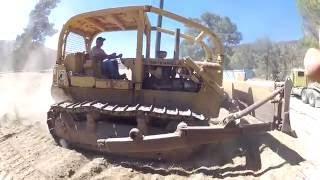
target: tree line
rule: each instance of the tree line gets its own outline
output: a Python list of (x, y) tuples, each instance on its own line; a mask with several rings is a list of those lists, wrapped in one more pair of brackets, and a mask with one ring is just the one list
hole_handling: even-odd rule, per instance
[(248, 44), (242, 44), (237, 46), (233, 48), (233, 52), (229, 66), (230, 69), (250, 69), (254, 70), (256, 76), (268, 80), (277, 80), (275, 79), (283, 80), (289, 75), (292, 68), (303, 68), (303, 61), (304, 55), (307, 49), (301, 42), (300, 40), (295, 41), (279, 42), (274, 42), (267, 38), (261, 38), (252, 43)]
[[(257, 77), (268, 79), (274, 79), (278, 78), (283, 79), (289, 74), (292, 68), (303, 68), (303, 61), (304, 55), (308, 48), (314, 46), (318, 46), (318, 28), (320, 28), (320, 5), (319, 0), (297, 0), (297, 4), (300, 12), (303, 18), (304, 37), (298, 40), (283, 42), (275, 42), (266, 37), (262, 37), (251, 43), (241, 45), (242, 35), (238, 30), (236, 24), (227, 17), (223, 17), (213, 13), (209, 12), (204, 13), (200, 18), (194, 18), (193, 20), (206, 26), (219, 36), (225, 49), (225, 58), (224, 69), (253, 69)], [(181, 52), (182, 56), (189, 56), (195, 59), (202, 59), (204, 56), (204, 52), (202, 51), (200, 46), (194, 45), (187, 41), (182, 41), (181, 46), (182, 48)], [(186, 32), (195, 35), (199, 33), (195, 30), (187, 28)]]

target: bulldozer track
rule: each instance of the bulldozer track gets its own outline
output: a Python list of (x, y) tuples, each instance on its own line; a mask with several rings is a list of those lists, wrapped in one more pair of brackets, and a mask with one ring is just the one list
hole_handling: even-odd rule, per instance
[[(127, 118), (128, 121), (135, 120), (142, 118), (149, 121), (151, 117), (151, 119), (161, 121), (165, 120), (168, 124), (169, 120), (173, 123), (170, 124), (170, 129), (174, 131), (177, 126), (177, 123), (183, 121), (189, 125), (208, 125), (208, 119), (202, 114), (198, 114), (188, 109), (183, 110), (176, 108), (159, 107), (151, 105), (147, 106), (138, 104), (130, 105), (119, 105), (107, 103), (103, 103), (98, 101), (91, 101), (75, 102), (65, 101), (52, 105), (47, 115), (47, 124), (50, 132), (54, 139), (59, 145), (58, 138), (56, 134), (55, 123), (56, 118), (62, 114), (60, 113), (79, 114), (97, 113), (99, 114), (108, 116), (108, 119), (113, 119), (117, 117)], [(71, 116), (74, 122), (80, 119)], [(116, 137), (117, 135), (116, 131), (115, 133)]]
[(183, 121), (194, 120), (198, 120), (202, 121), (209, 120), (203, 114), (199, 114), (188, 109), (184, 109), (184, 110), (176, 108), (160, 107), (152, 105), (147, 106), (138, 104), (130, 105), (120, 105), (100, 102), (98, 101), (93, 101), (73, 102), (65, 101), (51, 106), (51, 110), (58, 112), (62, 112), (63, 111), (67, 112), (80, 113), (86, 113), (95, 111), (104, 114), (115, 116), (125, 116), (129, 117), (141, 115), (141, 114), (150, 117), (164, 117), (170, 119), (185, 120)]
[[(104, 103), (97, 101), (92, 101), (74, 102), (66, 101), (52, 105), (47, 115), (47, 122), (48, 128), (53, 138), (59, 146), (74, 147), (82, 149), (97, 151), (102, 151), (98, 146), (96, 139), (108, 137), (128, 137), (130, 133), (130, 129), (141, 127), (142, 131), (149, 133), (164, 133), (175, 132), (179, 123), (183, 122), (190, 126), (209, 126), (209, 120), (202, 114), (198, 114), (188, 109), (183, 109), (164, 107), (160, 107), (152, 105), (142, 105), (138, 104), (128, 105), (120, 105), (108, 103)], [(148, 154), (144, 153), (134, 153), (128, 156), (143, 157), (157, 159), (157, 158), (166, 159), (172, 158), (173, 154), (178, 154), (182, 157), (192, 153), (194, 148), (190, 148), (190, 150), (179, 153), (174, 151), (154, 152)], [(87, 124), (92, 120), (88, 119), (91, 113), (96, 114), (97, 115), (95, 121), (99, 123), (99, 127), (112, 128), (107, 134), (102, 134), (103, 132), (96, 129), (89, 131), (90, 125)], [(90, 132), (93, 138), (86, 140), (84, 140), (88, 137), (79, 132)], [(153, 124), (161, 124), (160, 129)], [(144, 121), (142, 127), (139, 123), (140, 120)], [(121, 130), (123, 123), (125, 128)], [(66, 119), (65, 114), (69, 114)], [(70, 137), (67, 133), (72, 134)], [(179, 157), (175, 155), (174, 157)]]

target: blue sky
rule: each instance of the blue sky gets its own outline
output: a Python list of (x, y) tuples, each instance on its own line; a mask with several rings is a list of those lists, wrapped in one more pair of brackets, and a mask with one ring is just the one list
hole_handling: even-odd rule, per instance
[[(243, 39), (242, 43), (252, 42), (258, 38), (268, 37), (275, 41), (282, 41), (299, 39), (303, 36), (301, 22), (302, 21), (297, 8), (295, 0), (183, 0), (165, 0), (165, 9), (174, 13), (188, 17), (198, 17), (204, 12), (208, 11), (223, 16), (228, 16), (238, 26), (238, 30), (243, 33)], [(55, 23), (55, 28), (60, 29), (65, 21), (74, 15), (84, 12), (100, 9), (122, 6), (150, 4), (154, 6), (158, 6), (159, 0), (105, 0), (61, 0), (57, 7), (50, 16), (50, 21)], [(11, 0), (5, 2), (0, 9), (0, 19), (3, 24), (8, 24), (0, 29), (0, 39), (14, 39), (17, 34), (21, 33), (28, 20), (28, 14), (38, 0)], [(47, 40), (46, 45), (52, 48), (56, 49), (58, 33)], [(172, 23), (163, 23), (170, 27)], [(14, 20), (8, 18), (6, 17), (12, 17)], [(15, 11), (11, 10), (15, 7)]]

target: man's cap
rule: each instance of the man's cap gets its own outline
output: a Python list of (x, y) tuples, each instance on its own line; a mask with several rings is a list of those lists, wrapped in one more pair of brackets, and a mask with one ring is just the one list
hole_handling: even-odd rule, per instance
[(99, 37), (95, 40), (99, 41), (103, 41), (106, 40), (106, 39), (102, 37)]

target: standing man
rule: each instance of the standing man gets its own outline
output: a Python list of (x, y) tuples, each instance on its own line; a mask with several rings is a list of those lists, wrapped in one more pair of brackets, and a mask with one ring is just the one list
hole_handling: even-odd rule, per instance
[(125, 79), (126, 77), (126, 75), (124, 74), (120, 75), (119, 73), (119, 69), (118, 62), (116, 59), (117, 58), (121, 58), (122, 56), (122, 54), (116, 55), (116, 53), (113, 53), (109, 55), (105, 53), (105, 52), (102, 48), (103, 44), (106, 39), (102, 37), (98, 37), (96, 40), (96, 46), (92, 47), (92, 48), (90, 52), (90, 58), (94, 60), (95, 60), (98, 65), (98, 67), (97, 71), (101, 72), (102, 70), (102, 74), (112, 79)]

